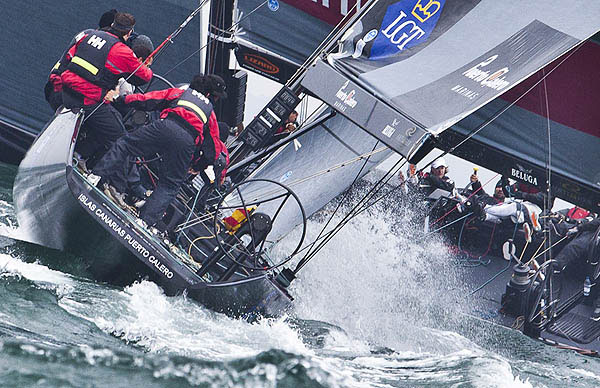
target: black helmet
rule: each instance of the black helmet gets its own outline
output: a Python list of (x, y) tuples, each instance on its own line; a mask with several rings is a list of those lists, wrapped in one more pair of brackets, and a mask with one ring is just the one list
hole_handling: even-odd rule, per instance
[(116, 16), (117, 10), (115, 9), (111, 9), (103, 14), (100, 19), (98, 24), (100, 29), (111, 26), (114, 20), (115, 14)]

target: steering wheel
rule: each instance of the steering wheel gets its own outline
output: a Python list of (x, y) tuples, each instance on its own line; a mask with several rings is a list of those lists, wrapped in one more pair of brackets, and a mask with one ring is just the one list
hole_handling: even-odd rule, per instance
[[(250, 179), (233, 186), (221, 199), (216, 208), (213, 225), (214, 233), (218, 245), (229, 258), (240, 266), (250, 270), (270, 270), (284, 265), (298, 252), (304, 240), (306, 233), (306, 214), (298, 196), (288, 187), (276, 181), (265, 179)], [(288, 216), (296, 217), (300, 214), (303, 228), (292, 253), (278, 261), (267, 262), (264, 257), (267, 237), (278, 220), (282, 222), (293, 222), (293, 220)], [(225, 220), (241, 216), (240, 226), (234, 230)], [(278, 219), (283, 215), (287, 216), (284, 220)], [(227, 228), (231, 231), (223, 233)]]

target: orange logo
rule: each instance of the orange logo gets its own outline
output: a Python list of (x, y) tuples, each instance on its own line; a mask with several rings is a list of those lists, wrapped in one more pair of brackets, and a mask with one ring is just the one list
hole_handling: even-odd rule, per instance
[(275, 65), (266, 59), (259, 55), (255, 54), (244, 54), (244, 61), (249, 65), (259, 70), (269, 74), (275, 74), (279, 73), (280, 69)]

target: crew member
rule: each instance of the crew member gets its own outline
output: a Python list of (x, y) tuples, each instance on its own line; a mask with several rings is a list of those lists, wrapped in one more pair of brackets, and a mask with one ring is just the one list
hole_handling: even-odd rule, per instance
[(448, 171), (448, 165), (443, 157), (439, 157), (432, 164), (429, 173), (425, 173), (419, 184), (420, 187), (427, 196), (437, 189), (441, 189), (453, 193), (456, 184), (446, 175)]
[(490, 196), (485, 192), (480, 183), (476, 174), (472, 174), (470, 178), (472, 184), (472, 188), (474, 192), (476, 192), (475, 196), (478, 201), (487, 205), (495, 205), (500, 204), (504, 202), (506, 198), (503, 188), (503, 180), (498, 181), (496, 185), (494, 191), (494, 195)]
[[(594, 238), (600, 226), (600, 218), (597, 217), (589, 221), (584, 222), (570, 229), (566, 234), (575, 236), (557, 255), (553, 264), (554, 274), (553, 273), (554, 287), (554, 294), (559, 297), (565, 269), (570, 265), (585, 266), (592, 263), (587, 263), (588, 259), (597, 261), (598, 257), (593, 257), (594, 248), (598, 241)], [(595, 299), (595, 309), (591, 319), (596, 321), (600, 321), (600, 293)]]
[(152, 70), (140, 63), (131, 49), (125, 43), (132, 34), (136, 19), (131, 15), (126, 13), (116, 13), (111, 26), (105, 31), (93, 31), (87, 34), (70, 48), (66, 56), (69, 62), (66, 69), (61, 75), (63, 87), (63, 102), (66, 108), (83, 108), (86, 116), (83, 128), (87, 133), (87, 138), (77, 146), (77, 150), (84, 161), (96, 154), (102, 155), (125, 131), (120, 115), (111, 105), (103, 101), (108, 91), (114, 89), (117, 85), (119, 78), (128, 78), (128, 82), (138, 86), (149, 82), (152, 76)]
[[(542, 230), (539, 221), (539, 216), (544, 205), (545, 195), (532, 187), (519, 186), (518, 184), (510, 185), (507, 178), (503, 177), (496, 185), (493, 197), (491, 197), (481, 190), (478, 190), (482, 193), (472, 199), (472, 210), (475, 216), (482, 221), (488, 221), (496, 223), (500, 223), (502, 219), (510, 218), (515, 224), (519, 224), (523, 223), (523, 229), (527, 239), (529, 240), (533, 232)], [(477, 190), (482, 186), (474, 173), (471, 177), (473, 189)], [(524, 193), (523, 189), (529, 190)]]
[(280, 126), (276, 132), (276, 134), (288, 133), (286, 134), (288, 134), (296, 130), (297, 126), (297, 124), (298, 112), (294, 110), (288, 115), (288, 117), (285, 121), (282, 126)]
[(225, 144), (228, 138), (230, 131), (229, 125), (224, 122), (218, 122), (219, 134), (219, 138), (214, 138), (211, 134), (207, 135), (205, 129), (204, 136), (204, 140), (201, 146), (197, 150), (194, 156), (192, 164), (189, 172), (194, 175), (199, 173), (205, 184), (208, 185), (211, 183), (209, 178), (204, 171), (209, 166), (213, 166), (213, 170), (215, 175), (215, 183), (219, 183), (221, 179), (217, 177), (223, 178), (226, 174), (226, 169), (229, 163), (229, 155)]
[[(122, 193), (127, 189), (127, 162), (131, 156), (140, 156), (161, 154), (163, 162), (158, 175), (158, 184), (140, 211), (141, 219), (148, 225), (152, 226), (161, 219), (166, 208), (175, 197), (186, 176), (196, 147), (203, 143), (206, 126), (210, 127), (208, 134), (216, 134), (218, 139), (219, 130), (212, 104), (207, 97), (212, 96), (221, 97), (226, 96), (225, 86), (220, 77), (209, 75), (196, 75), (188, 87), (168, 89), (141, 94), (133, 94), (117, 97), (115, 103), (123, 103), (136, 109), (145, 110), (162, 110), (159, 119), (128, 133), (117, 141), (100, 161), (93, 172), (103, 177), (106, 192), (121, 207), (128, 208)], [(107, 98), (113, 100), (118, 93), (110, 92)], [(220, 183), (225, 177), (221, 176), (216, 178)], [(221, 149), (217, 149), (215, 153), (221, 153)]]
[[(71, 41), (61, 57), (54, 66), (50, 73), (48, 80), (44, 88), (45, 98), (51, 107), (55, 112), (62, 104), (62, 87), (61, 74), (65, 71), (69, 61), (67, 58), (68, 49), (77, 43), (81, 39), (94, 30), (95, 29), (87, 29), (77, 34)], [(100, 29), (109, 27), (113, 22), (115, 14), (117, 13), (117, 9), (111, 9), (103, 14), (100, 19), (98, 24)]]

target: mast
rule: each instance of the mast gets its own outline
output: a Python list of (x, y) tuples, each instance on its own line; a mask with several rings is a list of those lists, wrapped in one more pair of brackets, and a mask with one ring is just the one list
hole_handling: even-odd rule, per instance
[(214, 103), (214, 110), (218, 119), (225, 122), (232, 127), (240, 125), (243, 121), (246, 93), (247, 73), (243, 71), (238, 71), (230, 70), (231, 50), (233, 47), (231, 40), (232, 34), (224, 32), (231, 30), (233, 23), (233, 17), (235, 6), (235, 0), (212, 0), (210, 10), (210, 29), (206, 59), (206, 63), (204, 69), (204, 74), (216, 74), (222, 76), (227, 88), (228, 97), (224, 100), (220, 100)]
[(230, 45), (215, 38), (223, 35), (223, 31), (231, 28), (233, 19), (234, 0), (212, 0), (210, 10), (210, 33), (205, 68), (207, 73), (213, 73), (227, 76), (230, 60)]

